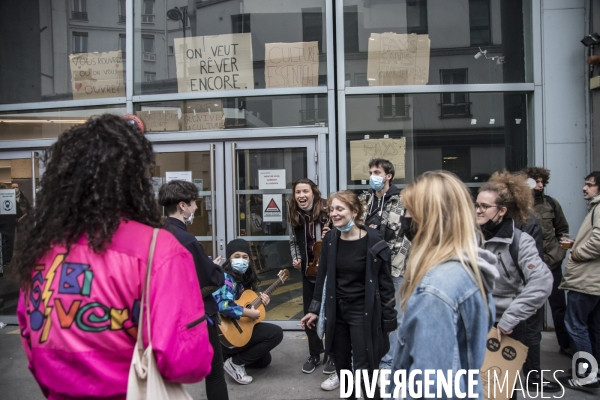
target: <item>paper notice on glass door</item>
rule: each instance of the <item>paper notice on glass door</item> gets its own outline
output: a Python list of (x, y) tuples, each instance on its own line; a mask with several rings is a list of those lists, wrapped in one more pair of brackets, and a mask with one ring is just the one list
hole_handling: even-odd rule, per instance
[(268, 189), (286, 189), (286, 173), (285, 169), (280, 169), (276, 170), (258, 170), (259, 178), (259, 190)]
[(17, 206), (15, 189), (0, 189), (0, 215), (12, 215), (16, 214), (16, 208)]
[(283, 222), (282, 208), (282, 194), (270, 194), (268, 195), (263, 195), (263, 203), (262, 201), (263, 209), (263, 222)]
[(193, 183), (192, 178), (192, 171), (168, 171), (167, 173), (166, 171), (166, 176), (165, 183), (167, 183), (173, 180), (181, 180)]

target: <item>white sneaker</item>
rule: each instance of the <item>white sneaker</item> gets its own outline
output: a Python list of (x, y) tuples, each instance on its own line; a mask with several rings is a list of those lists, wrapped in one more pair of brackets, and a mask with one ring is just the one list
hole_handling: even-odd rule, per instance
[(321, 384), (321, 388), (324, 390), (329, 391), (339, 388), (340, 384), (339, 378), (337, 372), (332, 374)]
[[(253, 380), (253, 378), (247, 374), (244, 365), (240, 366), (233, 363), (231, 357), (225, 361), (223, 369), (237, 382), (244, 385), (250, 384)], [(339, 387), (339, 381), (338, 384)]]

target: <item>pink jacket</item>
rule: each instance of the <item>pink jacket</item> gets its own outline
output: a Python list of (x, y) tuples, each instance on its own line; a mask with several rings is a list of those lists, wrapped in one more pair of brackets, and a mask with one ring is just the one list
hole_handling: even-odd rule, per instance
[[(34, 268), (31, 289), (26, 293), (22, 292), (17, 311), (24, 349), (28, 358), (30, 369), (46, 397), (56, 399), (86, 398), (125, 399), (129, 369), (136, 339), (139, 308), (152, 232), (151, 227), (135, 222), (122, 222), (106, 252), (97, 255), (90, 250), (84, 237), (66, 255), (64, 247), (56, 246), (39, 260), (39, 265)], [(168, 231), (161, 230), (158, 236), (152, 271), (150, 295), (152, 342), (159, 370), (166, 380), (183, 383), (196, 383), (210, 373), (213, 350), (210, 344), (205, 320), (198, 322), (204, 315), (204, 307), (192, 256)], [(144, 345), (148, 343), (147, 330), (143, 330)]]

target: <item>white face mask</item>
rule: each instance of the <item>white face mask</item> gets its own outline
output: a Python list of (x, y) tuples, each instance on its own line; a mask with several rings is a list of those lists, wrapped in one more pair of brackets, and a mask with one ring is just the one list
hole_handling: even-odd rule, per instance
[[(190, 225), (193, 223), (194, 217), (194, 213), (192, 213), (188, 208), (188, 212), (191, 214), (187, 217), (184, 216), (183, 220), (185, 225)], [(187, 206), (186, 207), (187, 209)], [(183, 215), (183, 212), (182, 213)]]

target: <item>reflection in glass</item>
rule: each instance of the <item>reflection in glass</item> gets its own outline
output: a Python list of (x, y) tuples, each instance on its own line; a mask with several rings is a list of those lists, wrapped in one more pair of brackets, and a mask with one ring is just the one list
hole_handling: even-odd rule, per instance
[[(378, 52), (368, 49), (375, 35), (385, 33), (427, 35), (430, 41), (429, 62), (428, 85), (449, 84), (442, 70), (468, 70), (463, 79), (458, 79), (453, 84), (502, 83), (514, 83), (525, 82), (525, 41), (524, 22), (528, 18), (522, 1), (458, 0), (448, 0), (437, 2), (423, 0), (401, 1), (380, 1), (344, 0), (344, 34), (346, 86), (367, 86), (377, 84), (366, 79), (368, 60), (381, 56)], [(392, 68), (412, 68), (414, 59), (405, 58), (409, 48), (401, 45), (380, 48), (391, 51), (386, 65)], [(474, 58), (480, 49), (486, 51), (487, 57)], [(388, 84), (404, 84), (397, 82)]]
[[(119, 50), (124, 50), (125, 27), (124, 0), (121, 8), (117, 10), (117, 2), (101, 0), (41, 1), (30, 3), (36, 7), (25, 6), (18, 0), (1, 1), (0, 12), (7, 17), (3, 19), (3, 28), (15, 39), (3, 41), (0, 51), (4, 57), (3, 66), (0, 70), (0, 103), (5, 104), (79, 99), (83, 100), (100, 98), (125, 96), (124, 76), (125, 70)], [(75, 59), (72, 55), (81, 56)]]
[[(352, 189), (368, 188), (368, 181), (352, 179), (351, 168), (352, 161), (351, 144), (382, 138), (406, 139), (405, 166), (406, 174), (405, 178), (398, 176), (398, 166), (394, 183), (401, 185), (407, 184), (425, 171), (439, 169), (451, 171), (470, 186), (475, 187), (486, 180), (494, 171), (509, 170), (519, 170), (527, 165), (527, 127), (526, 94), (486, 93), (436, 93), (430, 94), (396, 94), (353, 96), (347, 97), (347, 150), (350, 155), (347, 170), (347, 183)], [(391, 158), (393, 147), (372, 147), (362, 160), (367, 163), (369, 158)]]
[(144, 121), (147, 132), (191, 131), (250, 128), (295, 126), (312, 125), (328, 122), (328, 103), (326, 94), (313, 94), (311, 95), (275, 96), (222, 98), (196, 100), (143, 103), (136, 105), (136, 114)]
[(26, 219), (31, 212), (34, 198), (33, 187), (39, 188), (40, 167), (38, 158), (35, 159), (35, 185), (33, 185), (32, 162), (31, 158), (11, 159), (0, 160), (0, 189), (19, 189), (15, 195), (16, 205), (14, 210), (15, 214), (0, 214), (0, 303), (4, 303), (3, 314), (15, 314), (19, 289), (19, 275), (17, 270), (13, 268), (11, 263), (16, 236), (17, 227)]
[[(208, 36), (234, 34), (251, 34), (251, 53), (250, 66), (254, 89), (267, 88), (265, 73), (266, 45), (273, 43), (297, 43), (316, 42), (318, 55), (318, 74), (313, 81), (303, 86), (326, 85), (326, 71), (325, 0), (314, 0), (271, 2), (262, 2), (242, 0), (226, 1), (201, 1), (189, 2), (185, 0), (134, 0), (135, 13), (142, 18), (135, 18), (135, 47), (136, 51), (135, 94), (178, 93), (177, 61), (180, 39)], [(152, 82), (145, 79), (147, 73), (155, 73), (156, 77)], [(279, 77), (288, 76), (287, 72), (273, 70)], [(200, 73), (190, 68), (190, 73)], [(286, 51), (283, 58), (290, 56)], [(285, 87), (288, 83), (278, 82)]]

